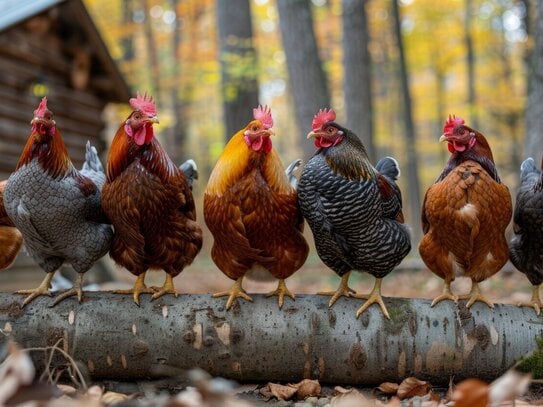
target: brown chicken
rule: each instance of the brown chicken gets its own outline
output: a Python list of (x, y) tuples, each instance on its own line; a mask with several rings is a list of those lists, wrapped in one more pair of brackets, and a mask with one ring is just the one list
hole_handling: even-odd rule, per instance
[(4, 189), (8, 180), (0, 181), (0, 270), (4, 269), (10, 266), (17, 256), (23, 243), (23, 239), (21, 234), (7, 215), (3, 201)]
[[(183, 173), (170, 159), (154, 136), (153, 124), (158, 123), (156, 109), (153, 99), (139, 95), (129, 101), (134, 110), (121, 125), (113, 139), (108, 158), (106, 183), (103, 188), (102, 197), (102, 205), (115, 230), (114, 238), (109, 254), (117, 264), (124, 267), (138, 277), (132, 289), (116, 291), (123, 294), (133, 294), (134, 302), (138, 305), (140, 293), (152, 293), (153, 300), (167, 293), (177, 295), (172, 279), (191, 263), (202, 247), (202, 230), (196, 222), (196, 212), (193, 198), (188, 181)], [(160, 289), (146, 287), (144, 280), (147, 269), (163, 269), (166, 273), (166, 280)]]
[[(422, 208), (422, 226), (424, 235), (419, 246), (421, 256), (428, 268), (445, 281), (444, 292), (433, 300), (432, 306), (443, 300), (469, 299), (467, 303), (468, 308), (478, 300), (485, 303), (492, 308), (492, 302), (485, 298), (480, 291), (478, 284), (498, 272), (508, 259), (508, 247), (504, 233), (512, 215), (512, 204), (508, 188), (500, 181), (488, 142), (481, 133), (465, 125), (463, 119), (449, 116), (444, 127), (444, 133), (439, 140), (447, 142), (451, 156), (439, 178), (427, 191)], [(469, 295), (457, 296), (452, 293), (450, 283), (458, 276), (466, 276), (472, 280), (472, 287)]]
[(277, 289), (267, 296), (277, 295), (279, 307), (282, 308), (284, 296), (295, 297), (287, 288), (284, 280), (290, 276), (304, 264), (308, 253), (308, 246), (303, 235), (303, 219), (297, 205), (297, 194), (295, 188), (290, 184), (280, 159), (273, 147), (270, 137), (274, 134), (272, 130), (273, 122), (270, 109), (259, 107), (253, 110), (254, 120), (233, 136), (226, 146), (212, 173), (204, 195), (204, 216), (206, 223), (214, 237), (212, 256), (215, 263), (224, 274), (236, 281), (229, 291), (217, 293), (215, 297), (228, 296), (227, 309), (231, 307), (237, 297), (241, 297), (247, 300), (252, 300), (242, 287), (242, 281), (245, 275), (256, 266), (261, 266), (269, 271), (271, 275), (279, 280)]

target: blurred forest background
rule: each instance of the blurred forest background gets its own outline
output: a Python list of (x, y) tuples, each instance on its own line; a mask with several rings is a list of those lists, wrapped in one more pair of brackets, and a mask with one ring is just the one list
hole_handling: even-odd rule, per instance
[[(200, 176), (194, 191), (198, 207), (210, 172), (228, 138), (251, 119), (253, 107), (259, 103), (271, 105), (277, 135), (272, 139), (285, 164), (296, 158), (308, 159), (314, 150), (313, 144), (304, 137), (310, 129), (312, 116), (319, 108), (331, 106), (338, 112), (338, 122), (355, 131), (364, 142), (373, 160), (385, 155), (397, 157), (403, 172), (399, 183), (403, 191), (406, 219), (413, 231), (412, 257), (418, 257), (417, 245), (420, 238), (420, 208), (423, 194), (439, 174), (449, 155), (445, 145), (437, 143), (448, 113), (463, 117), (467, 124), (481, 131), (489, 139), (501, 177), (515, 194), (520, 163), (529, 154), (540, 160), (543, 128), (543, 2), (529, 0), (164, 0), (83, 0), (133, 91), (148, 91), (156, 97), (160, 121), (157, 131), (168, 152), (176, 162), (193, 157), (199, 165)], [(113, 109), (112, 118), (116, 126), (129, 113), (127, 105)], [(208, 239), (203, 253), (209, 253), (212, 242)], [(314, 250), (308, 264), (319, 261)]]

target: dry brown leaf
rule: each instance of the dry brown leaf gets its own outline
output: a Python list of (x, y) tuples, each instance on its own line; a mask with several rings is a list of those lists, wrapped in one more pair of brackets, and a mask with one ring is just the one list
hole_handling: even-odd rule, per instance
[(531, 381), (531, 374), (520, 373), (514, 370), (509, 370), (489, 385), (489, 401), (491, 406), (498, 405), (504, 402), (511, 402), (515, 397), (523, 395), (526, 392)]
[(101, 396), (100, 400), (102, 403), (109, 404), (116, 404), (125, 401), (129, 399), (129, 396), (125, 395), (125, 394), (108, 391)]
[(4, 403), (14, 395), (15, 395), (20, 387), (26, 386), (31, 384), (34, 378), (35, 373), (35, 369), (32, 361), (27, 353), (21, 350), (15, 342), (10, 340), (7, 345), (9, 353), (8, 357), (4, 360), (0, 366), (0, 405), (4, 405)]
[(96, 400), (100, 400), (104, 392), (102, 388), (100, 386), (94, 385), (87, 389), (87, 391), (84, 395), (90, 399)]
[(77, 394), (77, 389), (75, 387), (68, 385), (61, 384), (57, 384), (58, 389), (65, 395), (74, 395), (76, 392)]
[(428, 382), (420, 380), (414, 377), (408, 377), (402, 381), (402, 382), (399, 386), (397, 393), (398, 397), (402, 400), (408, 398), (416, 396), (423, 396), (427, 394), (431, 388), (431, 386)]
[(308, 397), (320, 395), (321, 391), (321, 386), (318, 380), (305, 379), (300, 382), (295, 384), (289, 384), (288, 386), (295, 388), (297, 391), (297, 397), (300, 399), (304, 399)]
[(339, 386), (335, 386), (336, 395), (331, 399), (330, 406), (333, 407), (367, 407), (374, 406), (375, 404), (366, 399), (362, 394), (355, 389), (346, 389)]
[(388, 382), (385, 382), (383, 383), (377, 387), (377, 390), (381, 391), (382, 393), (389, 394), (396, 394), (398, 390), (400, 384)]
[(489, 400), (489, 386), (484, 382), (478, 379), (472, 378), (471, 379), (467, 379), (459, 383), (453, 393), (452, 398), (455, 402), (454, 407), (487, 407)]
[(269, 390), (273, 396), (280, 400), (289, 400), (296, 394), (297, 390), (296, 388), (273, 383), (268, 383), (269, 389)]

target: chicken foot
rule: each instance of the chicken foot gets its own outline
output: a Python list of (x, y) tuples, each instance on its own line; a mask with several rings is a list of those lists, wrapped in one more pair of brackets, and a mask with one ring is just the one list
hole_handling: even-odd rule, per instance
[(352, 297), (357, 292), (348, 286), (348, 282), (351, 272), (346, 272), (342, 277), (339, 285), (336, 291), (324, 291), (316, 293), (319, 295), (325, 295), (332, 296), (329, 302), (329, 307), (331, 307), (339, 298), (343, 296), (348, 297)]
[(69, 297), (77, 295), (78, 301), (80, 303), (82, 302), (83, 294), (82, 288), (83, 284), (84, 273), (78, 273), (77, 281), (76, 279), (73, 287), (69, 290), (57, 296), (51, 307), (53, 307), (65, 299)]
[(474, 303), (478, 301), (487, 304), (490, 308), (494, 308), (494, 304), (481, 293), (478, 282), (472, 281), (472, 286), (469, 294), (463, 295), (458, 296), (459, 299), (469, 299), (465, 307), (470, 308)]
[(155, 287), (150, 288), (155, 292), (152, 296), (152, 300), (154, 300), (166, 294), (172, 294), (176, 297), (178, 296), (178, 292), (176, 290), (174, 285), (173, 278), (170, 274), (166, 274), (166, 278), (164, 283), (162, 287), (161, 288)]
[(540, 285), (533, 285), (532, 290), (532, 296), (530, 301), (525, 302), (521, 302), (517, 305), (520, 307), (532, 307), (535, 311), (538, 316), (540, 315), (541, 309), (543, 305), (541, 301), (539, 293), (539, 289)]
[(132, 289), (122, 290), (116, 290), (112, 292), (119, 294), (133, 294), (134, 303), (139, 306), (139, 297), (141, 293), (150, 294), (154, 294), (155, 290), (146, 286), (144, 281), (146, 272), (144, 272), (137, 276), (137, 278)]
[(351, 294), (352, 297), (357, 298), (362, 298), (367, 300), (359, 309), (356, 314), (357, 319), (370, 305), (375, 303), (379, 304), (383, 313), (387, 319), (391, 319), (390, 318), (388, 311), (383, 301), (381, 294), (381, 288), (382, 278), (376, 278), (374, 286), (372, 290), (369, 294)]
[(278, 296), (278, 301), (279, 309), (281, 309), (282, 308), (284, 296), (290, 297), (294, 300), (295, 300), (295, 296), (289, 291), (287, 287), (284, 279), (279, 279), (278, 285), (276, 290), (266, 294), (266, 297), (274, 296)]
[(433, 307), (438, 303), (445, 300), (453, 300), (456, 304), (458, 300), (458, 296), (452, 293), (450, 285), (451, 285), (451, 281), (445, 281), (443, 292), (443, 293), (434, 298), (432, 302), (431, 307)]
[(241, 297), (248, 301), (253, 301), (252, 299), (246, 292), (242, 287), (243, 276), (238, 278), (231, 288), (227, 291), (219, 292), (212, 295), (213, 299), (214, 298), (225, 296), (229, 296), (226, 306), (227, 311), (232, 306), (236, 298)]
[(24, 290), (20, 290), (16, 291), (16, 294), (29, 294), (25, 299), (21, 307), (22, 308), (29, 304), (32, 301), (39, 296), (45, 295), (48, 296), (52, 296), (51, 291), (50, 293), (51, 282), (55, 272), (48, 272), (45, 277), (41, 284), (35, 289)]

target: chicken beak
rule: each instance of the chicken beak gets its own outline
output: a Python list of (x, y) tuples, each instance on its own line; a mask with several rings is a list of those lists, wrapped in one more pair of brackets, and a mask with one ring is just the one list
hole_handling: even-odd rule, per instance
[(320, 136), (319, 133), (312, 131), (307, 134), (307, 139), (319, 137)]
[(153, 124), (159, 124), (159, 119), (155, 116), (149, 118), (149, 122)]
[(270, 129), (267, 129), (266, 131), (270, 137), (275, 135), (274, 131)]
[(439, 142), (444, 142), (448, 140), (446, 135), (444, 134), (439, 138)]

